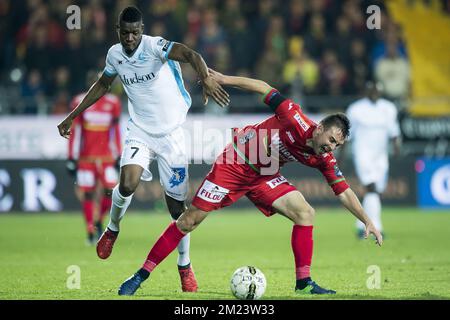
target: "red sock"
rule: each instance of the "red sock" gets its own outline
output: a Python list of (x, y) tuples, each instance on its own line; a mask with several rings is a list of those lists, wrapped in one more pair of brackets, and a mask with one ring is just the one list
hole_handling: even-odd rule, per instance
[(172, 222), (163, 233), (159, 238), (152, 248), (148, 255), (146, 260), (142, 268), (150, 272), (172, 252), (178, 245), (181, 240), (185, 235), (180, 231), (176, 225), (176, 222)]
[(293, 227), (291, 241), (292, 249), (294, 254), (296, 271), (296, 279), (302, 279), (310, 277), (310, 268), (312, 259), (313, 251), (313, 235), (312, 237), (313, 226), (306, 226), (294, 225)]
[(112, 197), (110, 196), (103, 196), (101, 200), (99, 216), (99, 222), (102, 223), (105, 215), (109, 210), (111, 208), (112, 202)]
[(94, 201), (92, 200), (84, 200), (82, 204), (84, 216), (87, 227), (87, 232), (89, 233), (93, 233), (94, 231), (93, 217), (94, 207)]

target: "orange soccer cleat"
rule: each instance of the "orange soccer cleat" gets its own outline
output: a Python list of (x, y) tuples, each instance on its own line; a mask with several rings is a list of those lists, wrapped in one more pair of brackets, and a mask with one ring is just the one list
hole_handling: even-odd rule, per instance
[(114, 244), (117, 238), (119, 233), (117, 232), (111, 231), (111, 230), (107, 228), (103, 234), (101, 236), (97, 243), (96, 249), (98, 257), (102, 259), (106, 259), (111, 255)]
[(182, 291), (185, 292), (196, 292), (198, 288), (198, 286), (193, 269), (192, 268), (190, 264), (187, 268), (178, 268), (179, 270), (180, 278), (182, 286)]

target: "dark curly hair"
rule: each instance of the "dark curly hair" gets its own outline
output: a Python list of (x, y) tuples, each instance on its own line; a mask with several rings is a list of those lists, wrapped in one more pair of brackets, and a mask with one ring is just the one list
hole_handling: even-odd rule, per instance
[(119, 17), (119, 22), (133, 23), (142, 21), (142, 15), (141, 11), (137, 8), (133, 6), (130, 6), (125, 8), (120, 12)]

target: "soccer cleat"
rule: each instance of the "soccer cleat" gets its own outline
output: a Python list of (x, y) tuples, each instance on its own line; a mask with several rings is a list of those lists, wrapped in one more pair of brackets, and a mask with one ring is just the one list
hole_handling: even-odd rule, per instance
[(316, 284), (314, 281), (310, 280), (305, 288), (301, 289), (300, 288), (296, 288), (295, 291), (296, 293), (305, 295), (314, 294), (336, 294), (336, 291), (323, 288)]
[(138, 274), (140, 273), (136, 273), (130, 277), (123, 282), (120, 287), (117, 294), (121, 295), (132, 296), (136, 292), (138, 288), (140, 288), (141, 283), (145, 281), (145, 279)]
[(189, 268), (178, 268), (180, 276), (180, 278), (182, 286), (182, 291), (185, 292), (196, 292), (198, 288), (198, 286), (192, 266), (187, 267)]
[(117, 232), (112, 231), (108, 228), (107, 228), (100, 238), (97, 243), (96, 249), (98, 257), (102, 259), (106, 259), (111, 255), (114, 244), (117, 238), (119, 233)]

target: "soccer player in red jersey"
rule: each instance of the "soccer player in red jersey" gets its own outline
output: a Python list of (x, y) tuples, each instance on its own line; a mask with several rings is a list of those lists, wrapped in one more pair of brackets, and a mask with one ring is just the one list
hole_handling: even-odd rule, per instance
[[(69, 138), (69, 150), (67, 167), (69, 171), (76, 175), (77, 184), (81, 191), (81, 197), (83, 212), (87, 228), (88, 244), (95, 245), (94, 232), (96, 228), (100, 236), (103, 229), (102, 222), (111, 205), (112, 190), (117, 183), (118, 177), (116, 165), (122, 151), (120, 130), (119, 123), (121, 111), (121, 103), (119, 98), (111, 94), (106, 94), (97, 101), (88, 109), (82, 112), (73, 122), (72, 133)], [(103, 189), (103, 193), (99, 200), (99, 205), (95, 205), (96, 191), (99, 182)], [(72, 110), (78, 105), (86, 93), (75, 96), (71, 103)], [(97, 206), (98, 213), (94, 226), (94, 211)]]
[(269, 216), (278, 213), (290, 219), (294, 224), (292, 231), (291, 244), (295, 259), (296, 286), (295, 291), (301, 294), (335, 294), (335, 291), (320, 287), (309, 277), (313, 251), (313, 228), (314, 210), (308, 203), (300, 192), (279, 173), (280, 167), (287, 162), (295, 161), (319, 170), (341, 202), (349, 211), (365, 224), (365, 237), (374, 234), (377, 245), (382, 245), (382, 237), (364, 211), (355, 193), (351, 190), (338, 166), (332, 152), (344, 143), (349, 133), (350, 123), (344, 114), (334, 114), (326, 117), (317, 125), (305, 115), (300, 106), (293, 101), (284, 97), (276, 90), (263, 81), (241, 77), (226, 76), (214, 71), (209, 71), (220, 85), (232, 86), (264, 95), (264, 102), (274, 111), (275, 115), (258, 124), (245, 127), (235, 133), (233, 140), (217, 159), (212, 168), (197, 191), (190, 208), (179, 217), (177, 221), (170, 224), (151, 249), (141, 269), (123, 283), (119, 289), (119, 295), (133, 295), (142, 282), (146, 280), (155, 267), (173, 251), (182, 237), (193, 230), (205, 219), (209, 212), (231, 205), (242, 196), (247, 196), (264, 215)]

